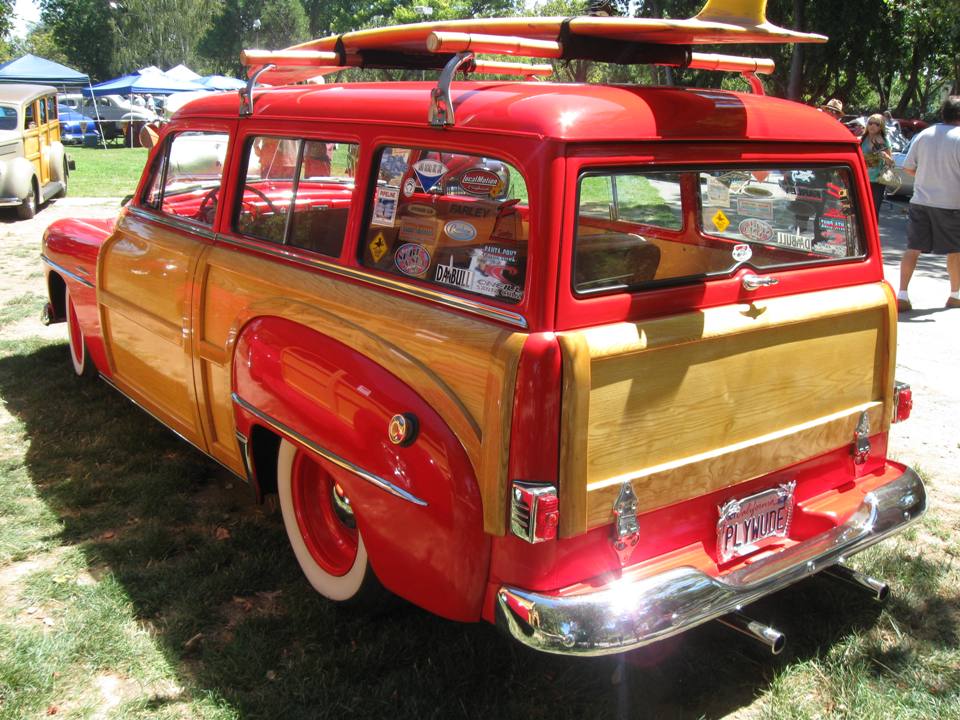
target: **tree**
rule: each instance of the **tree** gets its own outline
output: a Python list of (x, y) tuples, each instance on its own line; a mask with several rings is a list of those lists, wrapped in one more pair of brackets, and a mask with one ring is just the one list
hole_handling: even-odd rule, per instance
[(93, 80), (104, 80), (115, 76), (117, 67), (115, 56), (119, 38), (119, 31), (116, 20), (116, 9), (102, 0), (40, 0), (41, 20), (50, 30), (71, 65), (90, 75)]
[(141, 67), (153, 65), (163, 68), (168, 68), (182, 63), (192, 67), (203, 61), (197, 53), (199, 42), (211, 26), (215, 10), (219, 4), (216, 0), (123, 0), (112, 4), (116, 6), (116, 19), (119, 41), (116, 48), (115, 63), (120, 72), (129, 72)]
[(213, 21), (211, 27), (200, 43), (200, 48), (209, 60), (211, 66), (219, 72), (237, 74), (241, 72), (240, 54), (243, 49), (257, 46), (272, 49), (283, 48), (307, 40), (309, 36), (307, 16), (302, 3), (297, 0), (227, 0), (219, 3), (220, 11)]

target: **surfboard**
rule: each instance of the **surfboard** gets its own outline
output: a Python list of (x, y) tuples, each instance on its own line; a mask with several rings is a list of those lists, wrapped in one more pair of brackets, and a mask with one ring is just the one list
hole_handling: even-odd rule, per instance
[[(272, 84), (286, 84), (352, 67), (384, 67), (392, 61), (395, 67), (441, 67), (444, 60), (428, 50), (428, 45), (438, 33), (456, 33), (514, 40), (515, 51), (497, 50), (502, 54), (530, 57), (555, 57), (559, 59), (593, 59), (616, 62), (617, 53), (635, 46), (690, 46), (720, 44), (755, 44), (822, 43), (828, 41), (824, 35), (799, 32), (779, 27), (766, 20), (766, 0), (708, 0), (699, 14), (690, 19), (658, 19), (582, 16), (574, 17), (535, 17), (471, 19), (427, 22), (362, 30), (312, 40), (286, 49), (286, 51), (338, 52), (338, 61), (318, 61), (300, 66), (288, 64), (262, 74), (260, 80)], [(523, 46), (534, 46), (545, 41), (560, 48), (555, 55), (533, 50), (525, 51)], [(251, 71), (256, 70), (256, 63), (251, 63)]]

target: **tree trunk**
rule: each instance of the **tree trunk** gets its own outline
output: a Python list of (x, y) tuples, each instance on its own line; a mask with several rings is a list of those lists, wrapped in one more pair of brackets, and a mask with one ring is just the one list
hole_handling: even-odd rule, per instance
[[(793, 47), (787, 92), (787, 98), (796, 101), (802, 101), (804, 45), (796, 42)], [(794, 26), (799, 31), (804, 31), (805, 22), (804, 13), (804, 0), (794, 0), (793, 4), (794, 10)]]

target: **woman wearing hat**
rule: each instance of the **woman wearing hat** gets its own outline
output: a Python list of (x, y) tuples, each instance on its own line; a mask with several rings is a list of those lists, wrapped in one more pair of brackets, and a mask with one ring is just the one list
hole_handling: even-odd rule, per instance
[(879, 182), (879, 178), (884, 169), (895, 166), (891, 151), (891, 144), (887, 138), (887, 131), (883, 115), (878, 113), (868, 116), (866, 130), (861, 143), (861, 148), (866, 162), (877, 219), (879, 222), (879, 210), (883, 199), (884, 185)]

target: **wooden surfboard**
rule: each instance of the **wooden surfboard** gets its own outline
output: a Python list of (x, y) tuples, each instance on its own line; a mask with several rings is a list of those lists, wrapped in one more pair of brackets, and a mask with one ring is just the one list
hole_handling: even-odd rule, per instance
[[(560, 60), (589, 57), (590, 47), (604, 47), (612, 43), (653, 46), (688, 46), (714, 44), (748, 44), (823, 43), (828, 39), (824, 36), (781, 28), (765, 20), (766, 0), (708, 0), (698, 16), (688, 19), (657, 19), (585, 16), (557, 17), (488, 18), (427, 22), (362, 30), (316, 39), (290, 47), (287, 51), (341, 52), (344, 62), (333, 66), (287, 66), (266, 72), (260, 78), (265, 83), (283, 84), (333, 72), (348, 67), (374, 66), (366, 56), (386, 53), (397, 56), (432, 58), (427, 44), (433, 34), (450, 32), (558, 43)], [(519, 50), (508, 54), (533, 57), (545, 55), (528, 55)], [(604, 56), (597, 60), (612, 61)]]

